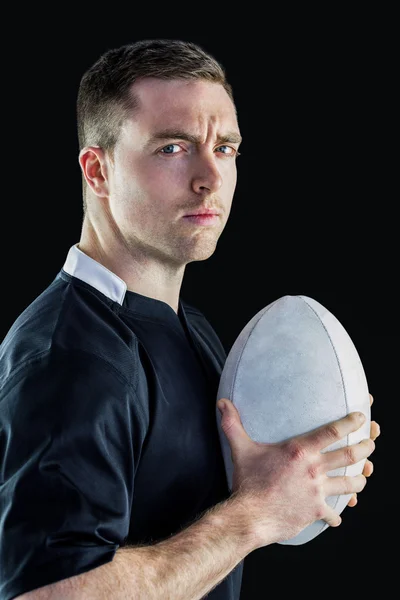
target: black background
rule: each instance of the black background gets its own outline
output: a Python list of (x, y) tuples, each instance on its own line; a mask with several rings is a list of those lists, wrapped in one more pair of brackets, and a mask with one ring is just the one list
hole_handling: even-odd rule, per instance
[[(340, 595), (348, 590), (338, 578), (347, 572), (356, 590), (386, 587), (394, 572), (394, 551), (388, 548), (397, 537), (396, 440), (398, 389), (394, 382), (398, 369), (398, 186), (392, 184), (395, 161), (393, 102), (396, 76), (391, 15), (368, 13), (305, 14), (298, 8), (265, 18), (250, 12), (231, 22), (227, 16), (215, 23), (205, 7), (192, 6), (196, 16), (187, 20), (191, 25), (179, 26), (171, 14), (167, 22), (158, 14), (158, 24), (119, 13), (110, 24), (106, 13), (93, 24), (80, 15), (46, 14), (52, 25), (45, 25), (38, 14), (33, 28), (25, 12), (24, 33), (12, 43), (3, 73), (4, 83), (3, 196), (1, 252), (3, 257), (1, 339), (21, 311), (52, 281), (64, 262), (69, 247), (79, 240), (82, 216), (81, 185), (75, 117), (76, 95), (82, 73), (107, 49), (144, 38), (178, 38), (196, 42), (220, 60), (233, 87), (243, 141), (238, 162), (238, 182), (230, 217), (214, 254), (207, 261), (188, 264), (181, 291), (182, 297), (202, 310), (216, 330), (227, 351), (250, 318), (271, 301), (285, 294), (305, 294), (321, 302), (340, 320), (357, 346), (374, 399), (371, 417), (380, 423), (382, 432), (371, 459), (376, 467), (355, 508), (345, 508), (341, 527), (329, 529), (307, 544), (295, 547), (275, 545), (260, 549), (246, 557), (241, 600), (269, 598), (272, 586), (283, 599), (299, 591), (319, 597), (337, 584)], [(313, 587), (319, 574), (325, 588)]]

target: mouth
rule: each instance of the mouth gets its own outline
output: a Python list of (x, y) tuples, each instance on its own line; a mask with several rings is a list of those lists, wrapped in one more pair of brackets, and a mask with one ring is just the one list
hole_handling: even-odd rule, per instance
[(191, 215), (187, 215), (183, 217), (187, 222), (194, 223), (198, 225), (211, 225), (217, 222), (220, 214), (214, 213), (203, 213), (201, 214)]
[(213, 210), (204, 210), (203, 212), (190, 214), (189, 215), (185, 215), (185, 217), (200, 216), (218, 216), (219, 214), (217, 211)]

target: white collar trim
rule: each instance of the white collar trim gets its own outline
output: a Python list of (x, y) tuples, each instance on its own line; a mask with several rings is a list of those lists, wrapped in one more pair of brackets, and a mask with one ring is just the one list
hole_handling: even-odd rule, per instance
[(112, 300), (118, 302), (122, 306), (127, 288), (126, 283), (114, 273), (98, 262), (90, 257), (78, 248), (78, 242), (70, 248), (65, 262), (62, 269), (67, 273), (84, 281), (105, 295)]

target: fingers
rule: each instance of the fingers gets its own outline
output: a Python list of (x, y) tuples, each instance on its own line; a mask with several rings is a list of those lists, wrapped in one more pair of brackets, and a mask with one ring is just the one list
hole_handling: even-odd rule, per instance
[[(366, 459), (362, 473), (365, 477), (369, 477), (373, 472), (373, 464), (370, 460)], [(357, 493), (353, 493), (353, 494), (348, 503), (347, 506), (352, 507), (356, 506), (358, 502)]]
[(380, 427), (378, 423), (374, 421), (371, 421), (370, 434), (370, 438), (374, 440), (380, 435)]
[(303, 435), (307, 440), (307, 444), (309, 444), (316, 449), (323, 449), (335, 442), (343, 438), (350, 433), (355, 431), (360, 428), (365, 421), (365, 415), (360, 412), (352, 412), (341, 419), (331, 422)]
[(352, 507), (356, 506), (356, 505), (358, 501), (357, 497), (357, 493), (354, 493), (351, 497), (347, 505), (347, 506)]
[(337, 450), (323, 453), (321, 462), (323, 470), (325, 472), (355, 464), (361, 460), (366, 458), (371, 455), (375, 448), (375, 442), (368, 437), (356, 444), (344, 447)]
[[(365, 477), (369, 477), (373, 472), (373, 464), (370, 460), (366, 459), (362, 473)], [(347, 506), (352, 507), (356, 506), (358, 502), (357, 493), (353, 493), (353, 494), (348, 503)]]
[(341, 517), (328, 505), (326, 505), (326, 512), (322, 518), (325, 521), (332, 527), (336, 527), (340, 525), (342, 521)]
[(366, 460), (362, 473), (365, 477), (369, 477), (373, 472), (373, 463), (367, 459)]
[[(375, 440), (380, 434), (380, 428), (377, 422), (371, 420), (370, 435), (370, 439)], [(366, 459), (362, 473), (365, 477), (369, 477), (373, 472), (373, 464), (370, 460)], [(358, 502), (357, 493), (353, 493), (347, 505), (347, 506), (352, 507), (356, 506)], [(369, 393), (370, 403), (371, 407), (374, 400), (373, 396)]]
[(327, 476), (327, 480), (325, 486), (325, 492), (326, 496), (346, 495), (361, 492), (364, 488), (367, 481), (364, 475), (360, 474), (355, 476), (339, 476), (335, 477)]
[[(380, 428), (379, 424), (375, 421), (371, 421), (370, 431), (370, 435), (371, 439), (375, 440), (380, 434)], [(369, 393), (370, 401), (370, 406), (371, 406), (374, 400), (372, 395), (370, 394)]]

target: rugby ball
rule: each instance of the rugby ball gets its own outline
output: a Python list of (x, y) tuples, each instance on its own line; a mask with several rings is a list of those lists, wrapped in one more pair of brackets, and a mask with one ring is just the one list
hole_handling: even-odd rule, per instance
[[(326, 452), (357, 443), (370, 436), (370, 424), (371, 420), (369, 394), (366, 376), (358, 353), (348, 333), (336, 317), (315, 299), (300, 295), (296, 296), (286, 295), (267, 305), (250, 320), (240, 333), (229, 351), (220, 378), (216, 401), (226, 397), (234, 404), (239, 413), (244, 427), (250, 438), (257, 442), (270, 443), (278, 442), (312, 430), (322, 425), (341, 418), (354, 411), (362, 411), (367, 418), (360, 428), (322, 450)], [(221, 413), (216, 409), (217, 425), (229, 488), (232, 492), (233, 468), (230, 446), (221, 426)], [(307, 527), (294, 537), (278, 543), (296, 545), (307, 543), (330, 526), (323, 520), (318, 520)], [(366, 458), (355, 464), (328, 472), (328, 476), (345, 475), (356, 475), (362, 473)], [(339, 514), (343, 511), (352, 494), (327, 497), (326, 502)]]

